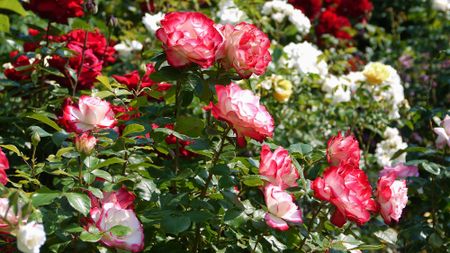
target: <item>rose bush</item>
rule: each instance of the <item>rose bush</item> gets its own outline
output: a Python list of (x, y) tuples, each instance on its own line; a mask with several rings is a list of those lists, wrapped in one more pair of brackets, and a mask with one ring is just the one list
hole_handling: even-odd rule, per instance
[(208, 1), (84, 0), (28, 1), (0, 1), (0, 153), (0, 252), (355, 252), (370, 251), (403, 252), (444, 252), (449, 248), (448, 207), (449, 127), (448, 62), (448, 9), (443, 1), (387, 1), (375, 0), (341, 1), (289, 0), (259, 1), (216, 0)]

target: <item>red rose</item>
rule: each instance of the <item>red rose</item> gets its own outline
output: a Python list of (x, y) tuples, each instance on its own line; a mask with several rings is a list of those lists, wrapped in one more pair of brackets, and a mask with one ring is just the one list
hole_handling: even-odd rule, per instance
[(337, 9), (337, 13), (342, 16), (346, 16), (360, 20), (366, 16), (367, 16), (369, 12), (371, 12), (373, 8), (373, 4), (368, 0), (361, 0), (357, 1), (351, 0), (341, 0), (341, 1)]
[(299, 9), (307, 16), (312, 20), (316, 18), (320, 13), (322, 6), (322, 0), (289, 0), (288, 2), (294, 6), (295, 8)]
[(222, 35), (216, 29), (213, 21), (202, 13), (192, 12), (173, 12), (166, 14), (161, 23), (161, 27), (156, 32), (156, 37), (163, 43), (163, 47), (169, 64), (175, 67), (182, 67), (194, 63), (199, 65), (203, 68), (207, 68), (214, 64), (219, 47), (222, 45), (223, 39)]
[[(191, 152), (191, 151), (185, 149), (186, 146), (188, 146), (194, 142), (190, 141), (186, 141), (178, 139), (179, 147), (179, 151), (182, 156), (187, 157), (192, 157), (196, 156), (196, 154)], [(170, 135), (165, 138), (165, 142), (170, 145), (172, 144), (176, 144), (177, 139), (178, 138), (173, 135)], [(174, 124), (167, 124), (163, 127), (173, 130), (174, 128)], [(158, 128), (158, 125), (154, 124), (153, 123), (152, 128)]]
[(42, 18), (48, 19), (51, 21), (63, 24), (68, 24), (68, 18), (76, 17), (80, 17), (84, 15), (83, 6), (83, 0), (30, 0), (29, 4), (26, 5), (26, 7), (37, 14)]
[(9, 164), (8, 160), (6, 156), (3, 152), (1, 148), (0, 149), (0, 183), (3, 183), (1, 184), (6, 185), (7, 181), (7, 176), (5, 170), (9, 169)]
[[(157, 83), (150, 79), (150, 74), (154, 73), (155, 72), (154, 65), (151, 63), (146, 65), (146, 72), (143, 77), (142, 81), (140, 85), (141, 88), (155, 86), (157, 91), (164, 91), (170, 88), (172, 84), (164, 83)], [(112, 75), (113, 78), (118, 82), (122, 84), (127, 86), (130, 90), (132, 89), (136, 89), (138, 85), (140, 80), (140, 76), (138, 71), (136, 70), (122, 76), (118, 75)]]
[(334, 8), (329, 8), (320, 15), (319, 19), (319, 23), (316, 28), (316, 33), (318, 37), (324, 34), (330, 34), (337, 38), (342, 39), (350, 39), (353, 37), (349, 33), (344, 30), (348, 28), (351, 28), (351, 24), (348, 18), (344, 17), (345, 16), (340, 16), (336, 13)]
[[(25, 55), (19, 55), (18, 57), (19, 52), (17, 51), (11, 51), (10, 54), (11, 63), (4, 65), (5, 69), (4, 71), (4, 75), (9, 79), (14, 81), (18, 81), (29, 80), (31, 74), (35, 67), (36, 66), (33, 65), (39, 62), (29, 58)], [(17, 70), (15, 69), (21, 66), (21, 70)], [(24, 67), (27, 66), (29, 67)]]
[(354, 166), (359, 167), (360, 153), (359, 143), (353, 135), (342, 136), (340, 131), (337, 136), (333, 136), (333, 137), (329, 139), (327, 146), (327, 157), (329, 164), (333, 166), (337, 166), (342, 163), (348, 163)]
[(377, 208), (376, 202), (371, 198), (372, 188), (365, 173), (357, 167), (349, 164), (342, 164), (338, 167), (332, 166), (326, 169), (322, 178), (319, 177), (314, 180), (311, 187), (315, 193), (315, 197), (319, 199), (331, 202), (336, 208), (331, 218), (331, 222), (340, 228), (349, 220), (356, 222), (360, 226), (370, 220), (370, 215), (369, 211), (375, 212)]

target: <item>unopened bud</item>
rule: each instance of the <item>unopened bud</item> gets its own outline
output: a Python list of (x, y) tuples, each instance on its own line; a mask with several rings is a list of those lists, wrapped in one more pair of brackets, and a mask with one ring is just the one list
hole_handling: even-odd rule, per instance
[(98, 12), (98, 8), (96, 3), (95, 0), (87, 0), (85, 4), (85, 7), (87, 11), (88, 12), (92, 14), (96, 14)]
[(33, 146), (37, 146), (38, 144), (41, 140), (41, 139), (38, 133), (37, 132), (33, 132), (31, 139), (32, 140), (32, 144)]
[(75, 147), (78, 152), (83, 154), (87, 155), (91, 154), (94, 149), (97, 142), (96, 138), (94, 136), (90, 136), (88, 133), (84, 133), (80, 135), (75, 137)]
[(112, 15), (108, 18), (107, 25), (110, 27), (118, 27), (119, 21), (118, 23), (118, 19), (114, 16)]

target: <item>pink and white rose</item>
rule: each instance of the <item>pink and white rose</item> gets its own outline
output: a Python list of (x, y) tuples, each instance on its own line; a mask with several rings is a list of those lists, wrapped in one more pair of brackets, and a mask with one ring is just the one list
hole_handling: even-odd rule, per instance
[(293, 197), (288, 193), (283, 190), (278, 186), (270, 184), (264, 187), (264, 192), (265, 200), (268, 210), (265, 216), (265, 220), (268, 226), (283, 231), (287, 230), (289, 227), (286, 221), (294, 223), (302, 223), (302, 214), (298, 207), (294, 202)]
[(355, 166), (358, 166), (360, 158), (360, 151), (359, 144), (355, 137), (351, 135), (344, 136), (339, 132), (337, 136), (333, 136), (333, 137), (329, 139), (327, 146), (327, 158), (330, 165), (334, 166), (338, 166), (342, 162), (351, 164)]
[(265, 73), (267, 67), (272, 59), (269, 51), (270, 43), (268, 36), (254, 25), (243, 22), (235, 26), (228, 24), (221, 27), (221, 30), (225, 39), (224, 43), (218, 58), (224, 68), (229, 69), (234, 68), (239, 75), (243, 78), (249, 78), (252, 74), (261, 75)]
[(434, 132), (438, 135), (436, 141), (435, 140), (436, 146), (437, 148), (442, 149), (447, 145), (449, 148), (450, 146), (450, 116), (448, 115), (446, 115), (444, 119), (441, 123), (441, 127), (439, 127), (433, 128)]
[(284, 190), (284, 189), (297, 186), (297, 180), (299, 177), (298, 171), (292, 163), (291, 159), (289, 155), (288, 151), (281, 147), (279, 147), (273, 152), (271, 152), (270, 148), (267, 144), (262, 146), (261, 154), (259, 170), (260, 175), (267, 177), (270, 183), (279, 187)]
[(392, 220), (398, 221), (402, 214), (402, 212), (406, 205), (408, 200), (406, 182), (405, 180), (396, 180), (396, 176), (395, 173), (390, 173), (389, 175), (383, 176), (378, 180), (377, 185), (377, 189), (375, 194), (377, 202), (380, 208), (380, 212), (386, 224), (390, 224)]
[(408, 166), (402, 163), (399, 163), (394, 166), (384, 166), (384, 169), (380, 171), (380, 172), (379, 176), (382, 177), (387, 175), (391, 173), (395, 174), (397, 178), (415, 177), (419, 177), (419, 172), (417, 166), (412, 165)]
[(116, 125), (117, 121), (115, 117), (114, 113), (109, 102), (108, 102), (96, 97), (86, 96), (81, 96), (77, 106), (68, 104), (63, 108), (63, 115), (60, 119), (61, 123), (65, 126), (67, 131), (71, 131), (75, 132), (80, 133), (97, 129), (101, 129), (112, 128)]
[(244, 145), (246, 136), (261, 142), (267, 137), (273, 137), (274, 123), (273, 119), (265, 107), (266, 106), (260, 104), (259, 97), (254, 95), (251, 90), (243, 90), (236, 84), (232, 83), (226, 86), (216, 85), (216, 90), (218, 99), (218, 103), (214, 105), (211, 102), (211, 107), (212, 115), (217, 119), (226, 121), (232, 126), (237, 136), (239, 145)]
[(169, 64), (175, 67), (182, 67), (194, 63), (199, 65), (203, 68), (207, 68), (213, 65), (218, 51), (223, 42), (223, 35), (216, 29), (213, 21), (202, 13), (194, 12), (173, 12), (165, 15), (164, 19), (160, 21), (161, 27), (156, 32), (156, 37), (163, 43), (163, 47)]
[(93, 136), (86, 132), (83, 133), (75, 137), (75, 146), (77, 151), (84, 154), (88, 155), (92, 153), (93, 149), (94, 149), (97, 142), (97, 139)]

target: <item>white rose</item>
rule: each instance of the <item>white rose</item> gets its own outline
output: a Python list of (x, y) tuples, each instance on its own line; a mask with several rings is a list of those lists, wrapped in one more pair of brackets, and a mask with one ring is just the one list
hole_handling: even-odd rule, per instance
[(37, 224), (33, 221), (25, 225), (19, 226), (17, 234), (17, 246), (19, 250), (25, 253), (40, 253), (40, 247), (45, 243), (46, 239), (44, 228), (42, 224)]
[(160, 26), (160, 21), (164, 18), (164, 14), (160, 12), (159, 13), (152, 15), (148, 13), (146, 13), (144, 17), (143, 16), (142, 21), (147, 30), (153, 35), (154, 35), (156, 31)]

